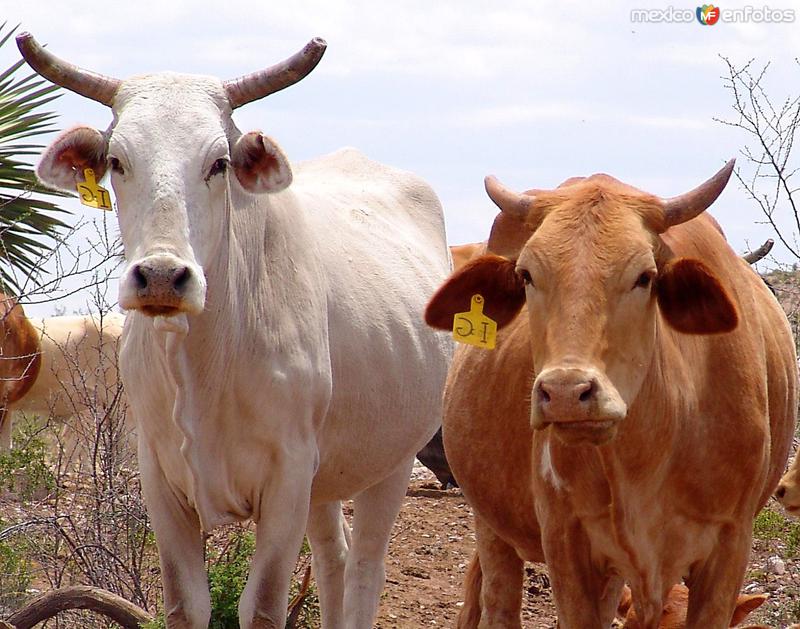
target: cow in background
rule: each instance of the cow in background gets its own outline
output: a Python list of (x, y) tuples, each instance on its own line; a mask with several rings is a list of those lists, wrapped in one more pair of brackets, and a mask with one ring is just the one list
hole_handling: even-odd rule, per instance
[(476, 516), (477, 553), (468, 570), (460, 626), (520, 626), (523, 560), (547, 561), (561, 628), (607, 627), (615, 616), (623, 582), (630, 584), (637, 615), (645, 628), (656, 629), (670, 587), (685, 578), (689, 587), (688, 628), (721, 629), (729, 626), (749, 555), (753, 518), (772, 493), (786, 461), (794, 428), (797, 384), (794, 347), (787, 319), (767, 287), (729, 247), (715, 222), (703, 213), (722, 191), (734, 166), (732, 162), (696, 190), (664, 200), (602, 175), (569, 180), (556, 190), (515, 193), (488, 177), (487, 193), (500, 208), (485, 254), (456, 271), (430, 300), (425, 319), (436, 328), (451, 330), (454, 314), (469, 311), (472, 295), (483, 295), (484, 313), (500, 327), (494, 352), (466, 345), (457, 349), (445, 391), (444, 437), (448, 460)]
[[(443, 489), (459, 486), (448, 464), (444, 449), (441, 426), (428, 443), (417, 454), (417, 459), (426, 467), (433, 472)], [(470, 260), (485, 251), (486, 242), (457, 245), (449, 246), (453, 263), (453, 271), (458, 270)]]
[[(685, 629), (689, 597), (689, 591), (685, 585), (680, 584), (672, 587), (668, 593), (658, 625), (658, 629)], [(729, 627), (739, 626), (751, 612), (758, 608), (767, 600), (768, 596), (764, 594), (739, 594)], [(617, 617), (623, 621), (622, 629), (645, 629), (636, 614), (630, 589), (625, 585), (618, 607)], [(746, 629), (762, 629), (762, 626), (750, 626)]]
[[(45, 184), (73, 190), (90, 167), (99, 179), (110, 169), (127, 265), (120, 279), (120, 306), (128, 311), (120, 356), (120, 370), (139, 434), (138, 456), (142, 486), (160, 554), (167, 626), (207, 628), (210, 606), (202, 533), (226, 523), (251, 519), (256, 523), (256, 548), (238, 612), (242, 629), (284, 627), (290, 578), (304, 534), (309, 535), (324, 627), (372, 628), (385, 578), (384, 562), (393, 523), (402, 504), (415, 455), (441, 424), (441, 395), (452, 346), (423, 325), (424, 303), (450, 271), (441, 205), (430, 187), (414, 175), (374, 162), (352, 148), (299, 164), (291, 164), (277, 142), (261, 132), (240, 133), (231, 117), (234, 109), (296, 83), (314, 68), (325, 50), (324, 41), (314, 39), (300, 53), (270, 68), (224, 82), (212, 77), (162, 73), (121, 80), (82, 70), (53, 56), (25, 32), (16, 39), (28, 63), (43, 76), (112, 108), (113, 124), (105, 133), (82, 126), (62, 134), (46, 151), (36, 171)], [(341, 500), (354, 498), (353, 530), (344, 518)]]
[(15, 298), (0, 293), (0, 451), (10, 449), (13, 429), (11, 414), (14, 406), (18, 401), (26, 396), (34, 385), (41, 369), (41, 360), (39, 338), (35, 329), (26, 317), (22, 306), (18, 304)]
[(787, 512), (793, 516), (800, 517), (800, 451), (797, 452), (788, 469), (781, 479), (775, 493), (775, 497)]
[[(11, 406), (10, 410), (38, 415), (64, 425), (64, 445), (70, 460), (76, 456), (83, 462), (85, 457), (80, 444), (93, 442), (97, 428), (96, 422), (119, 416), (109, 412), (127, 406), (119, 379), (117, 364), (120, 340), (125, 319), (123, 314), (110, 312), (105, 314), (73, 315), (29, 319), (38, 336), (41, 349), (41, 366), (38, 377), (26, 395)], [(132, 419), (125, 415), (127, 425), (119, 427), (120, 443), (126, 443), (132, 454), (136, 448), (136, 434)]]

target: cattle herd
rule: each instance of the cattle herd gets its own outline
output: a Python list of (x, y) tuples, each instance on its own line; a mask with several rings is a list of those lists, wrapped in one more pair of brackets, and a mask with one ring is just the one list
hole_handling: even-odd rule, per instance
[[(465, 572), (459, 628), (520, 627), (524, 561), (547, 563), (561, 629), (608, 628), (617, 617), (628, 627), (726, 628), (740, 622), (765, 597), (740, 595), (751, 544), (753, 520), (773, 492), (790, 513), (800, 514), (800, 462), (785, 470), (795, 429), (797, 364), (790, 326), (774, 295), (727, 243), (720, 227), (706, 211), (723, 191), (733, 170), (733, 161), (692, 191), (670, 198), (657, 197), (605, 175), (569, 179), (557, 188), (515, 192), (488, 176), (485, 190), (500, 210), (484, 243), (447, 248), (440, 202), (426, 182), (347, 149), (303, 163), (292, 163), (276, 141), (259, 131), (241, 133), (232, 120), (232, 110), (297, 83), (315, 68), (326, 47), (318, 38), (281, 64), (230, 80), (165, 72), (119, 80), (59, 60), (25, 32), (16, 38), (23, 57), (40, 76), (111, 108), (113, 120), (106, 131), (80, 126), (64, 132), (47, 148), (36, 171), (46, 185), (73, 192), (90, 167), (99, 179), (110, 172), (125, 255), (118, 300), (128, 317), (27, 319), (14, 299), (4, 298), (1, 445), (10, 447), (13, 409), (72, 416), (76, 408), (53, 408), (59, 365), (70, 355), (87, 374), (97, 369), (99, 338), (120, 339), (119, 369), (135, 424), (142, 487), (159, 551), (167, 626), (199, 629), (208, 626), (211, 609), (204, 564), (204, 533), (228, 522), (253, 520), (257, 545), (238, 610), (242, 628), (283, 628), (291, 575), (304, 535), (309, 539), (323, 627), (373, 627), (385, 579), (384, 558), (416, 453), (440, 431), (419, 458), (429, 458), (443, 482), (457, 482), (475, 512), (476, 553)], [(453, 343), (446, 333), (477, 302), (497, 330), (494, 349)], [(341, 501), (353, 499), (353, 520), (345, 520)]]

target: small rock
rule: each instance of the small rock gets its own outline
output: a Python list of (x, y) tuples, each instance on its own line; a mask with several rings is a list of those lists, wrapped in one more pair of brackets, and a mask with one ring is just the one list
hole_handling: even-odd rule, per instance
[(785, 574), (786, 570), (785, 562), (778, 556), (770, 556), (767, 561), (767, 568), (770, 573), (778, 575), (782, 575)]
[[(422, 579), (430, 579), (430, 574), (426, 570), (416, 567), (412, 566), (401, 569), (401, 573), (407, 576), (411, 576)], [(423, 608), (425, 606), (420, 606)]]

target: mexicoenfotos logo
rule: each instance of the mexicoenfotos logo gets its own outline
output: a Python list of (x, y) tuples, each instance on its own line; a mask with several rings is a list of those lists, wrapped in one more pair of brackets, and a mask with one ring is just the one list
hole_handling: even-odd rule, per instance
[(651, 9), (636, 8), (631, 10), (630, 17), (632, 23), (679, 23), (688, 24), (696, 21), (700, 24), (710, 26), (718, 23), (793, 23), (796, 19), (795, 9), (774, 9), (766, 5), (761, 6), (747, 5), (736, 9), (721, 8), (712, 4), (705, 4), (697, 7), (695, 12), (688, 8), (682, 8), (671, 5), (662, 9)]
[(696, 14), (697, 19), (700, 24), (710, 26), (716, 24), (720, 18), (721, 10), (713, 5), (702, 5), (701, 7), (697, 7)]

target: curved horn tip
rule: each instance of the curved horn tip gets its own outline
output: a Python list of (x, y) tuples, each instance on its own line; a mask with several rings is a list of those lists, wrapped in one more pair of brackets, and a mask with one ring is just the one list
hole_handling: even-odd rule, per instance
[(663, 200), (665, 223), (664, 229), (683, 223), (695, 217), (704, 211), (715, 202), (726, 186), (735, 167), (735, 158), (728, 161), (723, 167), (704, 183), (689, 192)]
[(30, 32), (26, 31), (18, 34), (15, 38), (16, 43), (19, 50), (24, 56), (26, 50), (39, 46), (38, 43)]

